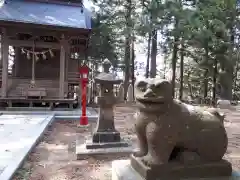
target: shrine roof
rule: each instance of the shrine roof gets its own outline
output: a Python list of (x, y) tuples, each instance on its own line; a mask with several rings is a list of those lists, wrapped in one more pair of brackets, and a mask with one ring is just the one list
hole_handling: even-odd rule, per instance
[(91, 29), (91, 16), (90, 11), (83, 7), (83, 11), (81, 13), (82, 7), (78, 6), (69, 5), (57, 4), (46, 2), (31, 1), (25, 0), (5, 0), (5, 3), (0, 4), (0, 21), (10, 22), (23, 23), (27, 23), (39, 25), (47, 25), (61, 27), (75, 28), (84, 29)]

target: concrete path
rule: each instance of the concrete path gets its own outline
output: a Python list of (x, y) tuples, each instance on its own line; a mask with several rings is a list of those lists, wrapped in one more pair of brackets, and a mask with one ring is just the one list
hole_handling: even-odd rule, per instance
[[(79, 120), (80, 116), (81, 116), (82, 112), (81, 108), (77, 108), (79, 109), (69, 110), (64, 110), (46, 111), (16, 111), (18, 110), (10, 111), (0, 111), (0, 113), (7, 114), (27, 114), (33, 114), (38, 115), (42, 114), (43, 115), (54, 114), (55, 118), (55, 120)], [(90, 121), (96, 121), (98, 117), (98, 113), (97, 110), (91, 107), (87, 107), (87, 111), (86, 113)]]
[(0, 115), (0, 180), (10, 180), (12, 176), (21, 164), (24, 159), (35, 145), (47, 127), (54, 119), (54, 115), (19, 115), (6, 115)]
[[(12, 176), (24, 160), (28, 154), (35, 145), (47, 127), (52, 121), (57, 120), (78, 120), (81, 115), (81, 109), (77, 109), (73, 111), (1, 111), (2, 115), (0, 115), (0, 180), (10, 180)], [(96, 121), (98, 115), (96, 110), (92, 108), (87, 108), (87, 115), (90, 120)]]

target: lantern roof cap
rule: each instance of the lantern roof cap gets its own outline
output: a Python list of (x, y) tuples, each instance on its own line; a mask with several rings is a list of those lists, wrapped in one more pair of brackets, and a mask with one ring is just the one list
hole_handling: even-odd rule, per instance
[(96, 83), (105, 84), (105, 83), (112, 84), (118, 84), (122, 83), (122, 80), (115, 77), (117, 76), (115, 74), (102, 72), (103, 73), (100, 73), (96, 76), (94, 80)]
[(103, 63), (102, 61), (103, 68), (103, 72), (99, 73), (95, 78), (95, 82), (97, 83), (104, 84), (108, 83), (109, 84), (119, 84), (123, 81), (120, 79), (116, 78), (116, 75), (110, 72), (110, 68), (112, 64), (111, 63), (108, 59), (104, 59)]

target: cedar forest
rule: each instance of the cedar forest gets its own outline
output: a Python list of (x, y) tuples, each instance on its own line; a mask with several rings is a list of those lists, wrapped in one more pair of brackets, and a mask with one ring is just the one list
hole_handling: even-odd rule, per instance
[[(133, 67), (135, 54), (134, 47), (137, 43), (145, 43), (146, 63), (145, 77), (152, 77), (165, 74), (156, 68), (157, 55), (160, 54), (164, 56), (164, 64), (171, 69), (172, 75), (172, 84), (173, 88), (172, 93), (177, 90), (179, 95), (175, 98), (183, 99), (183, 92), (187, 92), (192, 99), (200, 99), (206, 103), (215, 103), (220, 96), (225, 99), (232, 100), (238, 100), (240, 97), (240, 81), (239, 77), (240, 63), (240, 52), (239, 47), (240, 29), (239, 8), (237, 0), (143, 0), (139, 1), (133, 0), (92, 0), (92, 3), (99, 8), (93, 10), (93, 29), (89, 47), (89, 59), (94, 60), (93, 66), (96, 70), (100, 62), (107, 58), (111, 61), (115, 69), (119, 68), (123, 70), (125, 78), (124, 84), (126, 89), (129, 81), (133, 78), (134, 66)], [(180, 73), (175, 73), (178, 69)]]

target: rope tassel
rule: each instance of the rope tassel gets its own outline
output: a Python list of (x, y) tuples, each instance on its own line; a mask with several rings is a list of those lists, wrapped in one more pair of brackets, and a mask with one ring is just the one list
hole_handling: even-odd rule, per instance
[(35, 60), (37, 61), (39, 60), (39, 56), (37, 55), (42, 55), (42, 57), (45, 61), (47, 58), (46, 53), (47, 53), (49, 52), (51, 57), (54, 57), (54, 54), (52, 50), (50, 49), (46, 51), (38, 52), (32, 51), (22, 48), (21, 51), (22, 54), (27, 54), (27, 59), (29, 59), (30, 61), (31, 57), (31, 53), (34, 57), (35, 55)]

